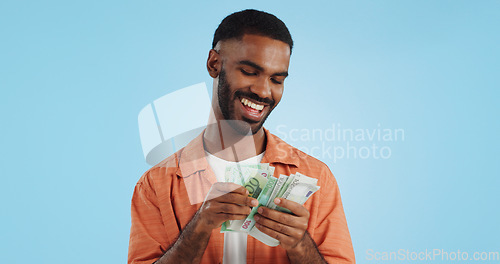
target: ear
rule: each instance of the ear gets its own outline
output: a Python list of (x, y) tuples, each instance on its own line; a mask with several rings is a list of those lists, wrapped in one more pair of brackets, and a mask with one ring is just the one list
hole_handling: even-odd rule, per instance
[(218, 52), (213, 49), (212, 48), (209, 52), (209, 55), (207, 61), (207, 68), (209, 75), (213, 78), (217, 78), (220, 72), (221, 68), (221, 58)]

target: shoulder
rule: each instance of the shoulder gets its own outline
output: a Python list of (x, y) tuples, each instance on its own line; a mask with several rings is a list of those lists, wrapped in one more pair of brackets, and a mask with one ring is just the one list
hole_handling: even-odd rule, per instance
[(326, 177), (335, 182), (333, 175), (330, 170), (330, 169), (325, 163), (318, 159), (296, 148), (284, 141), (280, 138), (272, 133), (268, 133), (268, 140), (270, 140), (272, 144), (268, 144), (268, 148), (271, 145), (273, 149), (269, 153), (276, 156), (272, 158), (282, 163), (289, 163), (289, 164), (297, 167), (297, 171), (311, 177), (317, 178), (321, 180), (327, 180)]
[(147, 187), (145, 188), (155, 189), (155, 186), (159, 185), (160, 183), (163, 184), (170, 182), (176, 177), (178, 169), (178, 157), (183, 149), (182, 149), (177, 152), (166, 158), (146, 171), (140, 178), (137, 183), (137, 187)]
[(329, 170), (327, 165), (323, 162), (316, 158), (306, 153), (291, 145), (272, 133), (268, 133), (269, 139), (272, 142), (271, 146), (275, 149), (271, 150), (273, 154), (281, 156), (280, 159), (285, 159), (292, 163), (298, 163), (297, 166), (300, 167), (306, 165), (323, 168)]

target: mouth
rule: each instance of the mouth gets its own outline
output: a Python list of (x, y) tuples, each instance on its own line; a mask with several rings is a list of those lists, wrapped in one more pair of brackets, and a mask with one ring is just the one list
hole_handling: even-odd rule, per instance
[(244, 117), (252, 121), (256, 122), (260, 121), (264, 113), (264, 109), (269, 106), (264, 104), (258, 103), (247, 98), (241, 97), (239, 98), (243, 113)]

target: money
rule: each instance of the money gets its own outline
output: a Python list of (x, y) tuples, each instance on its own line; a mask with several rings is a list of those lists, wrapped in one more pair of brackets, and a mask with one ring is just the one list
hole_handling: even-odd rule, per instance
[(249, 178), (247, 182), (243, 185), (249, 192), (249, 196), (253, 198), (257, 198), (260, 194), (262, 190), (267, 183), (269, 177), (267, 168), (260, 168), (256, 174)]
[(294, 186), (299, 179), (300, 175), (298, 178), (295, 174), (293, 174), (289, 176), (288, 177), (285, 183), (281, 186), (279, 191), (278, 192), (269, 203), (268, 206), (268, 207), (272, 209), (276, 209), (277, 207), (277, 206), (274, 202), (274, 198), (276, 197), (280, 197), (287, 198), (283, 196), (285, 192)]
[(278, 180), (276, 177), (270, 176), (266, 185), (263, 190), (257, 198), (259, 205), (251, 210), (251, 212), (244, 221), (240, 228), (240, 231), (242, 231), (246, 232), (250, 230), (254, 227), (255, 223), (255, 221), (253, 217), (257, 212), (258, 208), (261, 206), (266, 206), (271, 196), (271, 192), (272, 192), (277, 180)]
[[(289, 210), (278, 206), (274, 203), (274, 199), (277, 197), (285, 198), (303, 205), (308, 198), (315, 192), (320, 189), (317, 185), (317, 179), (308, 177), (300, 173), (296, 173), (289, 176), (279, 175), (287, 180), (280, 186), (278, 181), (276, 184), (275, 189), (269, 198), (267, 207), (280, 211), (288, 213), (292, 213)], [(257, 228), (253, 228), (247, 233), (268, 246), (275, 246), (279, 245), (279, 241), (261, 232)], [(250, 221), (255, 225), (254, 215), (251, 215)], [(280, 191), (275, 192), (278, 188)], [(247, 217), (246, 222), (249, 217)]]
[[(249, 192), (249, 196), (257, 199), (262, 191), (266, 185), (270, 176), (274, 171), (274, 167), (271, 171), (269, 164), (260, 164), (256, 165), (245, 165), (227, 166), (225, 176), (226, 180), (235, 183), (246, 181), (243, 185)], [(221, 232), (229, 232), (227, 231), (241, 232), (240, 228), (243, 224), (245, 220), (230, 220), (223, 223), (221, 227)]]
[(249, 196), (258, 200), (259, 205), (253, 208), (245, 220), (233, 220), (224, 222), (221, 228), (221, 232), (245, 232), (265, 244), (273, 247), (279, 245), (279, 241), (267, 235), (256, 228), (254, 228), (256, 223), (254, 217), (259, 207), (263, 206), (287, 213), (292, 213), (288, 209), (277, 206), (274, 202), (275, 197), (284, 198), (298, 203), (302, 205), (307, 201), (310, 196), (321, 188), (317, 185), (317, 179), (309, 177), (300, 173), (296, 173), (289, 176), (280, 174), (278, 178), (273, 176), (274, 172), (274, 168), (268, 164), (259, 164), (255, 165), (234, 165), (226, 167), (225, 181), (232, 182), (244, 186), (249, 192)]
[(280, 243), (279, 241), (262, 232), (258, 229), (257, 228), (253, 228), (247, 233), (251, 236), (263, 243), (269, 246), (274, 247), (278, 246)]
[(227, 167), (225, 173), (225, 182), (230, 182), (241, 185), (244, 185), (248, 178), (252, 177), (253, 176), (258, 173), (260, 166), (261, 165), (241, 165), (237, 164), (237, 165)]
[(272, 209), (276, 206), (274, 202), (274, 198), (278, 195), (281, 189), (281, 188), (285, 183), (288, 177), (289, 176), (283, 175), (281, 174), (278, 179), (276, 183), (270, 196), (270, 198), (266, 206)]
[[(310, 195), (319, 190), (319, 186), (316, 186), (317, 182), (317, 179), (309, 177), (299, 173), (297, 173), (285, 192), (281, 196), (281, 197), (298, 203), (303, 205)], [(278, 206), (272, 209), (275, 209), (284, 212), (291, 213), (289, 210)]]

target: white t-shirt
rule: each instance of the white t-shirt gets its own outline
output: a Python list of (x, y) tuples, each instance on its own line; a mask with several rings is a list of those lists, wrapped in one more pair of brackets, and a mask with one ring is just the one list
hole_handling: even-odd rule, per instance
[[(225, 232), (224, 235), (224, 243), (223, 264), (237, 264), (246, 263), (247, 239), (247, 233), (233, 232)], [(213, 155), (205, 151), (207, 160), (215, 175), (218, 182), (223, 182), (225, 181), (224, 177), (226, 166), (235, 164), (238, 162), (233, 162), (224, 160)], [(239, 162), (239, 164), (259, 164), (263, 158), (264, 152), (263, 153), (245, 160)]]

